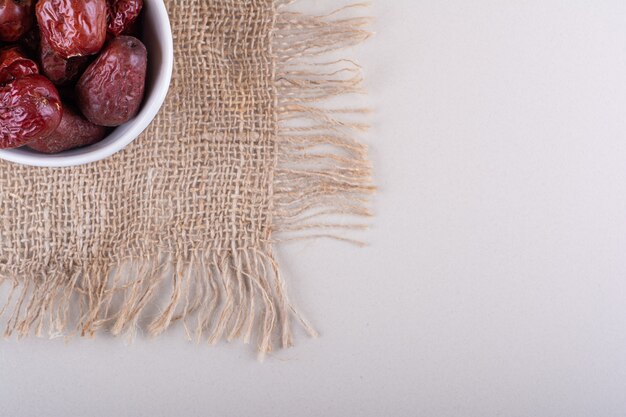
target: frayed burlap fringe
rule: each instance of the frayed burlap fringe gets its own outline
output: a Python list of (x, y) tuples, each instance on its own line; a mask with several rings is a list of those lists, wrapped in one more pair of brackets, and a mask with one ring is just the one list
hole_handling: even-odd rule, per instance
[(182, 323), (189, 340), (214, 344), (224, 338), (229, 341), (240, 337), (248, 344), (256, 330), (259, 335), (258, 348), (261, 355), (270, 352), (273, 346), (273, 337), (278, 334), (282, 346), (289, 346), (293, 343), (289, 317), (294, 314), (310, 334), (315, 336), (315, 331), (293, 308), (286, 299), (284, 285), (278, 266), (270, 250), (261, 251), (249, 249), (234, 250), (221, 255), (198, 254), (187, 259), (183, 256), (170, 256), (150, 261), (127, 260), (120, 265), (101, 265), (77, 266), (73, 271), (47, 270), (38, 276), (23, 276), (14, 280), (3, 280), (9, 285), (8, 300), (0, 312), (6, 319), (5, 337), (16, 335), (22, 338), (32, 333), (44, 337), (44, 329), (50, 337), (93, 336), (101, 329), (106, 329), (116, 336), (126, 334), (132, 338), (139, 329), (145, 329), (150, 336), (157, 336), (178, 320)]
[(0, 288), (6, 290), (7, 301), (0, 304), (0, 322), (5, 324), (4, 336), (24, 337), (31, 334), (50, 337), (93, 336), (100, 330), (131, 337), (138, 333), (158, 336), (174, 323), (181, 322), (190, 340), (213, 343), (241, 338), (247, 343), (255, 339), (261, 357), (277, 346), (292, 346), (292, 321), (299, 322), (311, 336), (317, 332), (296, 310), (288, 299), (283, 278), (271, 247), (280, 241), (321, 237), (330, 237), (361, 244), (343, 233), (364, 228), (367, 224), (333, 221), (337, 216), (363, 218), (370, 216), (368, 197), (373, 191), (367, 148), (352, 136), (367, 127), (356, 119), (368, 110), (357, 108), (333, 108), (324, 104), (339, 96), (363, 93), (360, 67), (351, 60), (325, 58), (335, 51), (361, 42), (370, 35), (365, 29), (369, 19), (340, 16), (361, 5), (347, 7), (325, 16), (313, 16), (292, 11), (288, 1), (275, 1), (271, 44), (274, 66), (273, 81), (275, 100), (274, 166), (271, 171), (268, 239), (242, 245), (172, 253), (155, 253), (137, 258), (130, 256), (104, 262), (87, 256), (84, 261), (58, 262), (52, 257), (36, 264), (22, 262), (11, 253), (2, 254)]
[[(333, 108), (323, 104), (338, 97), (363, 93), (361, 67), (353, 61), (345, 59), (333, 60), (324, 59), (331, 53), (360, 43), (372, 35), (365, 28), (370, 22), (370, 18), (358, 17), (340, 18), (341, 14), (367, 5), (359, 3), (344, 7), (324, 16), (314, 16), (286, 11), (278, 14), (275, 29), (276, 84), (278, 103), (277, 108), (279, 131), (277, 135), (278, 159), (274, 180), (275, 230), (279, 236), (289, 235), (281, 240), (289, 240), (328, 237), (363, 245), (360, 241), (346, 237), (340, 232), (367, 228), (368, 224), (331, 222), (333, 217), (350, 215), (365, 218), (371, 216), (368, 206), (368, 196), (374, 192), (367, 147), (354, 137), (355, 132), (367, 130), (368, 126), (357, 119), (369, 110), (365, 108)], [(285, 5), (294, 3), (288, 0)]]

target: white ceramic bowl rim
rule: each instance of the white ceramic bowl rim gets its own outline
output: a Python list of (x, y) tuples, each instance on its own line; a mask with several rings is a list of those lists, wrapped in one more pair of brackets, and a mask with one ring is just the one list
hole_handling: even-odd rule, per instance
[(144, 13), (150, 16), (144, 17), (145, 21), (150, 20), (150, 28), (145, 28), (144, 33), (149, 29), (155, 33), (157, 39), (152, 40), (159, 43), (158, 48), (161, 62), (158, 71), (150, 71), (150, 60), (157, 46), (147, 44), (149, 53), (148, 62), (149, 72), (154, 78), (151, 82), (152, 89), (146, 91), (146, 95), (139, 114), (129, 122), (115, 129), (109, 136), (99, 143), (87, 147), (56, 154), (49, 155), (22, 148), (7, 150), (0, 150), (0, 158), (12, 162), (27, 165), (43, 167), (65, 167), (86, 164), (104, 159), (123, 149), (141, 134), (148, 127), (159, 111), (167, 95), (172, 75), (174, 58), (172, 33), (169, 19), (165, 5), (162, 0), (146, 0)]

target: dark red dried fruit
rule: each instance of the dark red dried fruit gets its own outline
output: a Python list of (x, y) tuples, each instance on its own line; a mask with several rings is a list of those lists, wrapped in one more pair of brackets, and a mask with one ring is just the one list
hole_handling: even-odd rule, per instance
[(93, 144), (103, 139), (107, 133), (107, 128), (95, 125), (91, 123), (70, 107), (64, 104), (62, 118), (60, 123), (54, 132), (48, 137), (39, 139), (29, 143), (28, 147), (43, 153), (52, 154), (62, 152), (68, 150)]
[(39, 73), (37, 65), (35, 62), (25, 56), (22, 50), (16, 46), (1, 48), (0, 51), (0, 83), (5, 84), (19, 78)]
[(118, 36), (128, 31), (137, 19), (141, 12), (143, 5), (143, 0), (108, 0), (108, 32), (115, 36)]
[(76, 98), (80, 109), (87, 119), (95, 124), (105, 126), (118, 126), (128, 121), (137, 114), (143, 99), (147, 65), (147, 51), (143, 43), (134, 37), (126, 36), (120, 36), (111, 41), (96, 61), (91, 64), (77, 83), (76, 92)]
[(45, 38), (42, 38), (40, 48), (40, 60), (43, 72), (54, 84), (61, 85), (66, 84), (76, 79), (88, 65), (90, 57), (86, 56), (64, 59), (52, 49)]
[[(122, 35), (132, 36), (141, 39), (142, 35), (142, 31), (143, 29), (141, 15), (139, 18), (125, 28), (121, 34)], [(109, 41), (120, 35), (115, 35), (109, 31), (107, 31), (107, 41)]]
[(36, 14), (41, 33), (41, 37), (46, 39), (51, 47), (62, 57), (66, 59), (77, 56), (83, 56), (95, 54), (101, 49), (106, 39), (107, 17), (107, 7), (106, 0), (39, 0), (36, 7)]
[(19, 78), (12, 82), (0, 87), (0, 149), (19, 147), (33, 141), (47, 137), (58, 127), (62, 116), (62, 110), (59, 96), (53, 84), (42, 75), (32, 75), (27, 77)]
[(32, 26), (33, 20), (33, 0), (0, 0), (0, 40), (7, 42), (14, 42), (21, 38)]

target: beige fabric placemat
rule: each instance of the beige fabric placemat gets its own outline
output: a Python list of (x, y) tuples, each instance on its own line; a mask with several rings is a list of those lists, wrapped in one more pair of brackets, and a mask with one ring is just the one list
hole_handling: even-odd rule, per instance
[(316, 333), (291, 304), (272, 249), (278, 240), (331, 236), (341, 238), (343, 229), (360, 228), (361, 224), (333, 224), (330, 215), (369, 216), (366, 197), (373, 191), (366, 148), (352, 137), (355, 129), (365, 128), (354, 120), (363, 110), (323, 106), (331, 97), (362, 92), (360, 69), (353, 61), (333, 59), (324, 55), (366, 39), (367, 19), (355, 17), (353, 7), (320, 17), (294, 13), (287, 1), (259, 0), (165, 0), (172, 22), (175, 47), (175, 68), (168, 100), (148, 130), (125, 150), (99, 163), (66, 169), (45, 169), (0, 162), (0, 321), (5, 327), (5, 335), (93, 336), (99, 331), (132, 335), (138, 330), (156, 336), (178, 321), (183, 324), (190, 339), (213, 342), (238, 338), (255, 341), (261, 354), (292, 343), (292, 321), (301, 323), (312, 334)]

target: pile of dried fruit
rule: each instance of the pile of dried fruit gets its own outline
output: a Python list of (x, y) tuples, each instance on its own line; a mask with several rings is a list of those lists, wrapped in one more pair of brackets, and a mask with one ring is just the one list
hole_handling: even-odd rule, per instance
[(134, 36), (139, 32), (139, 18), (144, 0), (0, 0), (0, 41), (5, 45), (0, 51), (0, 149), (15, 148), (24, 145), (43, 153), (56, 153), (98, 142), (106, 136), (109, 127), (119, 126), (137, 115), (143, 98), (147, 65), (147, 51), (142, 42)]

